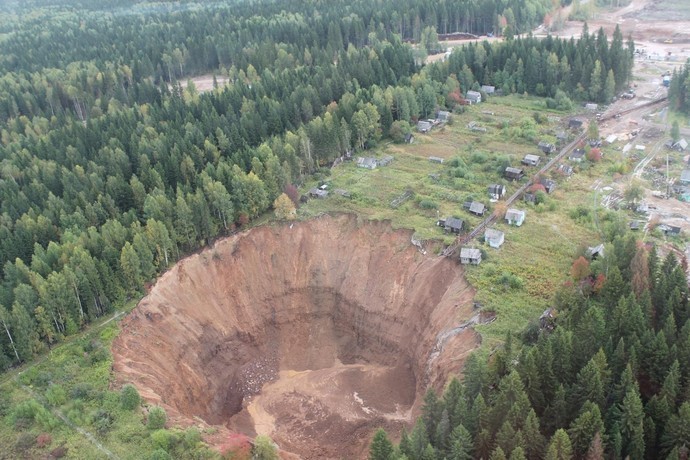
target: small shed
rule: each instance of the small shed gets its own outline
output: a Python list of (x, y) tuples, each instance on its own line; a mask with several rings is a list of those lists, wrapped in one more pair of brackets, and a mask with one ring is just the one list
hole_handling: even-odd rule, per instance
[(556, 137), (559, 144), (562, 144), (566, 142), (568, 138), (568, 136), (566, 132), (564, 131), (560, 131), (556, 133)]
[(577, 162), (582, 162), (585, 157), (585, 153), (584, 149), (576, 149), (572, 152), (571, 152), (568, 158), (572, 161)]
[(487, 95), (493, 95), (496, 91), (495, 86), (487, 85), (482, 85), (481, 87), (481, 91), (485, 93)]
[(686, 169), (681, 172), (680, 178), (679, 180), (681, 184), (685, 185), (689, 185), (690, 183), (690, 169)]
[(511, 208), (507, 210), (505, 215), (505, 219), (509, 225), (520, 226), (522, 225), (524, 221), (526, 216), (526, 211), (517, 209)]
[(611, 135), (607, 136), (605, 140), (607, 144), (611, 144), (615, 142), (617, 139), (618, 138), (616, 134), (609, 134)]
[(408, 144), (412, 144), (414, 141), (414, 135), (410, 133), (407, 133), (404, 138), (404, 142)]
[(541, 141), (538, 143), (538, 147), (544, 154), (548, 155), (555, 152), (556, 148), (554, 145), (548, 142), (544, 141)]
[(540, 156), (531, 154), (526, 154), (521, 163), (528, 166), (536, 166), (540, 164), (541, 158)]
[(437, 114), (436, 120), (440, 123), (445, 123), (449, 122), (451, 117), (451, 113), (448, 111), (439, 110)]
[(589, 247), (587, 250), (587, 255), (593, 260), (595, 260), (600, 257), (603, 257), (604, 255), (605, 248), (603, 243), (593, 247)]
[(543, 186), (544, 186), (546, 192), (550, 194), (551, 193), (555, 190), (556, 186), (557, 185), (555, 181), (547, 178), (540, 178), (540, 179), (539, 183)]
[(541, 329), (545, 329), (546, 330), (551, 331), (555, 328), (555, 324), (557, 315), (556, 311), (552, 306), (543, 312), (539, 319)]
[(476, 104), (481, 103), (482, 97), (481, 99), (481, 95), (479, 92), (470, 90), (471, 91), (467, 91), (465, 98), (466, 100), (470, 102), (470, 104)]
[(515, 181), (516, 180), (521, 180), (524, 175), (524, 173), (522, 169), (511, 167), (507, 167), (504, 174), (507, 179)]
[(666, 236), (675, 236), (680, 235), (681, 231), (680, 227), (663, 223), (657, 226), (657, 228)]
[(640, 229), (644, 228), (645, 223), (643, 222), (645, 221), (635, 220), (631, 220), (629, 224), (629, 228), (634, 231), (640, 230)]
[(329, 193), (327, 190), (323, 190), (319, 188), (315, 187), (309, 190), (309, 196), (313, 198), (325, 198), (327, 197)]
[(478, 216), (483, 216), (486, 210), (486, 208), (484, 204), (479, 202), (474, 201), (472, 202), (471, 202), (468, 209), (470, 213), (471, 213)]
[(376, 169), (376, 168), (378, 164), (377, 160), (375, 158), (367, 157), (359, 157), (357, 160), (357, 166), (363, 168), (369, 169), (371, 170)]
[(598, 104), (594, 103), (589, 103), (585, 104), (585, 109), (592, 112), (596, 112), (598, 108)]
[(446, 217), (448, 218), (438, 220), (437, 226), (443, 227), (446, 232), (455, 233), (460, 233), (464, 226), (464, 221), (461, 219), (453, 217)]
[(683, 138), (681, 139), (673, 145), (674, 149), (678, 150), (679, 151), (685, 151), (688, 147), (688, 142)]
[(432, 129), (432, 125), (431, 123), (427, 121), (422, 120), (417, 123), (417, 130), (422, 133), (428, 133)]
[(581, 129), (584, 123), (582, 119), (572, 118), (571, 120), (570, 118), (568, 125), (570, 129)]
[(481, 251), (476, 248), (461, 248), (460, 253), (460, 260), (461, 264), (466, 264), (477, 265), (481, 263), (482, 258)]
[(488, 190), (489, 198), (493, 200), (498, 200), (504, 197), (506, 193), (506, 188), (504, 185), (500, 184), (492, 184), (488, 186)]
[(444, 159), (439, 157), (433, 156), (429, 156), (428, 159), (430, 162), (435, 163), (443, 164), (444, 163)]
[(572, 166), (565, 164), (559, 164), (557, 171), (567, 177), (570, 177), (573, 173), (574, 171)]
[(382, 167), (385, 166), (389, 165), (394, 159), (394, 157), (390, 155), (387, 155), (377, 161), (377, 165)]
[(484, 238), (485, 242), (489, 244), (490, 247), (497, 249), (499, 249), (504, 242), (505, 236), (504, 232), (494, 229), (490, 228), (485, 231)]

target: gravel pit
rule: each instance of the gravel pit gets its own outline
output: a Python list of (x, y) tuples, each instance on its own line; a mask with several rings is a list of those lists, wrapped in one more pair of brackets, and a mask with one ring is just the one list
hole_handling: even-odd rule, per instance
[(440, 390), (450, 374), (457, 373), (479, 339), (471, 328), (456, 328), (471, 316), (473, 292), (464, 279), (462, 268), (453, 260), (422, 253), (410, 243), (411, 231), (392, 229), (388, 222), (362, 220), (352, 215), (338, 215), (273, 227), (260, 227), (222, 240), (202, 252), (186, 258), (162, 276), (141, 303), (122, 321), (122, 331), (113, 343), (114, 367), (117, 382), (133, 382), (147, 401), (165, 406), (175, 423), (201, 423), (220, 426), (226, 431), (270, 435), (283, 451), (305, 459), (366, 458), (368, 443), (375, 429), (382, 426), (394, 434), (416, 417), (424, 393), (430, 386)]

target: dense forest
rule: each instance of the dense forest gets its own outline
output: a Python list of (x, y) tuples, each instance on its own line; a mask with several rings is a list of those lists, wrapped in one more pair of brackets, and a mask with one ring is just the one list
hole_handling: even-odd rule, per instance
[(663, 258), (629, 234), (616, 238), (606, 250), (605, 256), (591, 262), (582, 256), (573, 263), (570, 279), (555, 296), (555, 312), (541, 323), (535, 321), (518, 337), (507, 337), (504, 345), (486, 360), (475, 354), (468, 359), (463, 383), (453, 379), (439, 398), (432, 390), (425, 397), (422, 416), (409, 434), (403, 433), (399, 446), (394, 448), (383, 430), (376, 433), (370, 449), (372, 460), (406, 459), (411, 460), (454, 459), (624, 459), (688, 459), (690, 442), (690, 315), (685, 268), (671, 251)]
[(681, 112), (687, 115), (690, 114), (690, 63), (686, 63), (681, 69), (674, 69), (671, 79), (668, 95), (672, 108)]
[[(399, 137), (419, 118), (432, 116), (438, 108), (460, 106), (465, 90), (493, 83), (507, 92), (526, 92), (549, 96), (547, 104), (568, 109), (570, 98), (604, 100), (626, 84), (633, 52), (617, 30), (610, 45), (602, 32), (575, 40), (516, 38), (492, 45), (485, 43), (456, 49), (447, 61), (421, 67), (414, 48), (403, 41), (423, 31), (491, 31), (479, 18), (498, 18), (511, 8), (519, 24), (538, 24), (540, 17), (523, 18), (527, 11), (542, 11), (543, 2), (491, 2), (492, 7), (479, 15), (490, 2), (465, 0), (454, 2), (330, 2), (327, 9), (318, 2), (266, 2), (211, 3), (202, 8), (197, 3), (136, 3), (116, 0), (81, 9), (78, 2), (38, 0), (3, 4), (0, 48), (0, 264), (2, 268), (0, 291), (0, 370), (28, 359), (138, 293), (144, 285), (176, 260), (266, 211), (284, 190), (297, 201), (296, 184), (347, 151), (371, 147), (384, 136)], [(227, 77), (230, 83), (200, 95), (192, 83), (183, 90), (180, 81), (206, 71)]]

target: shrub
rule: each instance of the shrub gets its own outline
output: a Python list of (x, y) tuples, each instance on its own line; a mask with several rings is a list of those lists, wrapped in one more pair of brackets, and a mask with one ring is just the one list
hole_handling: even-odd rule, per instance
[(169, 454), (164, 450), (160, 448), (153, 452), (149, 455), (148, 460), (172, 460), (172, 456)]
[(50, 434), (48, 433), (41, 433), (36, 439), (36, 443), (37, 447), (42, 448), (43, 448), (47, 446), (52, 443), (52, 438)]
[(141, 399), (139, 394), (136, 388), (132, 384), (127, 384), (122, 388), (121, 393), (121, 403), (123, 409), (130, 410), (136, 409), (140, 405)]
[(84, 400), (88, 400), (92, 398), (93, 387), (90, 383), (82, 382), (74, 385), (70, 391), (70, 398), (73, 399)]
[(47, 390), (45, 396), (49, 404), (55, 407), (63, 405), (66, 401), (67, 397), (66, 392), (62, 386), (57, 384), (51, 384)]
[(419, 207), (422, 209), (437, 209), (439, 205), (435, 202), (431, 200), (427, 199), (424, 199), (419, 202)]
[(167, 415), (165, 411), (162, 407), (158, 406), (154, 406), (149, 410), (147, 423), (147, 427), (152, 430), (158, 430), (164, 428), (165, 424), (167, 420)]
[(114, 419), (111, 413), (102, 409), (98, 409), (92, 416), (92, 424), (96, 430), (99, 435), (105, 435), (110, 429), (113, 423)]
[(477, 164), (481, 164), (485, 163), (488, 159), (487, 155), (482, 152), (473, 152), (470, 158), (471, 163)]

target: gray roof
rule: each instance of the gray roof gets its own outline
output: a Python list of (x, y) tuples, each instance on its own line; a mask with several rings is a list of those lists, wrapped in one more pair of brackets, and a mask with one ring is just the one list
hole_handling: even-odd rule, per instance
[(686, 169), (687, 170), (683, 170), (680, 177), (680, 180), (684, 182), (690, 182), (690, 170)]
[(427, 131), (431, 129), (432, 128), (432, 124), (430, 122), (426, 121), (419, 121), (417, 125), (417, 129), (420, 131)]
[(485, 231), (485, 235), (484, 235), (486, 240), (494, 240), (502, 238), (504, 236), (504, 232), (494, 229), (490, 228)]
[(458, 218), (453, 217), (449, 217), (445, 219), (445, 227), (450, 228), (458, 229), (462, 229), (463, 225), (463, 220)]
[(470, 90), (471, 91), (467, 91), (466, 96), (466, 98), (471, 99), (481, 99), (481, 95), (479, 92)]
[(364, 167), (368, 167), (372, 169), (376, 167), (378, 163), (376, 159), (375, 158), (367, 157), (359, 157), (357, 161), (357, 165)]
[(507, 173), (505, 174), (509, 174), (518, 175), (523, 174), (523, 170), (518, 168), (511, 167), (507, 167), (505, 171)]
[(488, 94), (493, 94), (495, 91), (495, 86), (487, 85), (482, 85), (481, 88), (481, 90)]
[(481, 258), (481, 252), (479, 249), (475, 248), (461, 248), (460, 253), (460, 258), (474, 259)]
[(541, 156), (532, 154), (528, 154), (524, 156), (524, 161), (531, 162), (536, 162), (540, 161)]
[(521, 216), (525, 217), (525, 212), (526, 211), (512, 208), (506, 211), (505, 219), (515, 219)]
[(687, 149), (688, 145), (688, 142), (683, 138), (674, 144), (674, 147), (678, 149), (683, 150)]
[(470, 212), (477, 213), (479, 214), (484, 212), (485, 208), (484, 204), (475, 201), (471, 203), (470, 208), (469, 207)]

